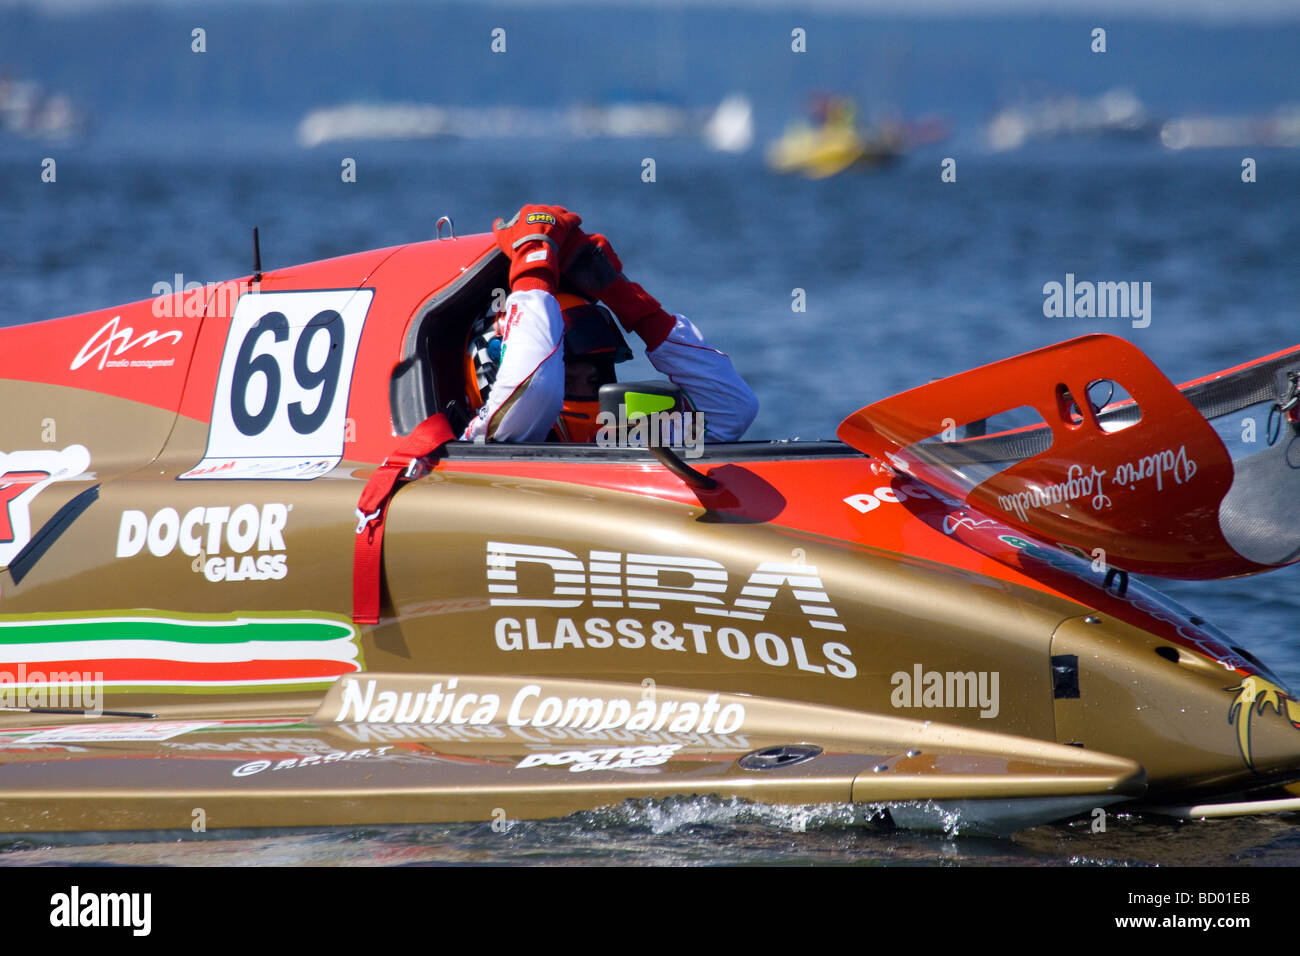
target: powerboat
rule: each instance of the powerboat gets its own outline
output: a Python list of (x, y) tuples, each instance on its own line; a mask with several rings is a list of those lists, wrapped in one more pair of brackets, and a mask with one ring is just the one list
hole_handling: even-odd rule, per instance
[[(1261, 661), (1136, 577), (1211, 578), (1268, 571), (1299, 559), (1300, 346), (1176, 386), (1130, 343), (1089, 335), (927, 384), (847, 414), (834, 442), (748, 441), (688, 448), (627, 435), (598, 444), (459, 442), (453, 420), (467, 409), (467, 342), (508, 272), (491, 235), (438, 238), (163, 292), (130, 305), (0, 330), (0, 589), (0, 833), (178, 831), (548, 818), (637, 798), (700, 794), (777, 804), (855, 803), (901, 826), (932, 826), (956, 813), (969, 828), (1000, 834), (1118, 804), (1190, 815), (1292, 808), (1300, 769), (1300, 702)], [(647, 383), (618, 383), (601, 400), (624, 424)]]

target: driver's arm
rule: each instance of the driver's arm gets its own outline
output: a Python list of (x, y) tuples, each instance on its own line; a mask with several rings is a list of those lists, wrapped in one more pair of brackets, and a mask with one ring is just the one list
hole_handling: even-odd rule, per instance
[(461, 435), (464, 440), (543, 441), (563, 407), (564, 393), (563, 318), (554, 294), (557, 288), (561, 247), (582, 219), (560, 207), (525, 205), (508, 222), (499, 220), (492, 226), (499, 246), (510, 259), (510, 289), (500, 333), (504, 349), (497, 374), (487, 401)]
[(709, 345), (698, 328), (686, 316), (676, 315), (674, 327), (658, 346), (647, 351), (647, 357), (655, 368), (681, 388), (703, 420), (705, 439), (713, 442), (739, 440), (758, 414), (758, 399), (737, 371), (727, 355)]
[(562, 408), (564, 395), (563, 320), (558, 304), (550, 293), (540, 290), (512, 292), (507, 299), (502, 358), (488, 398), (460, 438), (473, 441), (543, 441)]
[(734, 368), (728, 356), (709, 345), (698, 328), (682, 315), (670, 315), (638, 284), (629, 281), (622, 271), (622, 264), (605, 237), (599, 234), (586, 235), (579, 231), (580, 238), (569, 242), (575, 250), (566, 262), (565, 277), (587, 295), (599, 299), (609, 307), (625, 330), (635, 334), (644, 341), (650, 362), (684, 391), (696, 410), (702, 414), (706, 439), (713, 441), (738, 441), (757, 415), (758, 399)]

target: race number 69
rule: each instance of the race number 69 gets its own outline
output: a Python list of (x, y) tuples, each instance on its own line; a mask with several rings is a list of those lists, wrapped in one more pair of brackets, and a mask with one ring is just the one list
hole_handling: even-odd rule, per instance
[(364, 322), (373, 296), (373, 290), (332, 290), (303, 292), (249, 293), (241, 297), (232, 317), (216, 388), (206, 459), (239, 459), (246, 460), (335, 458), (342, 455), (347, 405), (353, 368)]
[[(300, 388), (309, 392), (319, 390), (313, 411), (305, 412), (303, 400), (292, 402), (286, 405), (290, 427), (300, 435), (313, 434), (327, 418), (334, 402), (342, 363), (345, 334), (341, 314), (333, 309), (325, 309), (313, 316), (299, 333), (293, 352), (292, 368), (294, 380)], [(290, 336), (289, 322), (283, 312), (275, 311), (264, 314), (245, 336), (239, 348), (233, 370), (230, 394), (232, 420), (240, 433), (249, 436), (259, 435), (267, 429), (279, 408), (281, 385), (281, 368), (271, 353), (253, 354), (263, 333), (271, 333), (274, 343), (286, 342)], [(255, 415), (249, 411), (248, 404), (254, 373), (264, 374), (262, 407)], [(327, 336), (326, 348), (318, 366), (313, 369), (310, 359), (318, 332)]]

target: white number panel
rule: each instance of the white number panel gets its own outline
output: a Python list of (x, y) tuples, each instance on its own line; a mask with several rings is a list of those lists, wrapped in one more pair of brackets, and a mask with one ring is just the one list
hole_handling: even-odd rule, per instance
[(239, 299), (231, 323), (217, 382), (207, 448), (202, 462), (179, 477), (187, 479), (312, 479), (335, 468), (343, 455), (348, 398), (355, 359), (373, 289), (247, 293)]

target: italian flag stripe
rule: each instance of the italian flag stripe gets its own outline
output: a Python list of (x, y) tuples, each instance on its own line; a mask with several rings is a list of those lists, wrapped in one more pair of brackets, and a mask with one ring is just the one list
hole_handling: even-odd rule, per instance
[[(340, 620), (288, 617), (225, 617), (91, 616), (48, 619), (38, 617), (0, 618), (0, 682), (32, 684), (96, 677), (111, 687), (174, 685), (201, 688), (320, 684), (362, 669), (355, 628)], [(27, 680), (20, 679), (14, 671), (27, 671)], [(40, 671), (44, 676), (33, 681), (32, 676)]]
[(6, 621), (0, 622), (0, 656), (5, 656), (2, 645), (67, 642), (141, 640), (165, 641), (183, 644), (229, 644), (254, 641), (285, 642), (319, 642), (353, 638), (353, 628), (340, 622), (315, 619), (273, 618), (258, 619), (190, 620), (141, 617), (117, 617)]
[(353, 641), (340, 639), (331, 641), (306, 642), (285, 642), (255, 641), (216, 645), (142, 640), (59, 642), (51, 645), (41, 644), (6, 645), (0, 648), (0, 658), (7, 664), (29, 664), (68, 659), (109, 659), (124, 660), (159, 659), (198, 663), (234, 663), (258, 660), (271, 661), (291, 661), (312, 659), (333, 660), (343, 663), (353, 663), (359, 654)]

